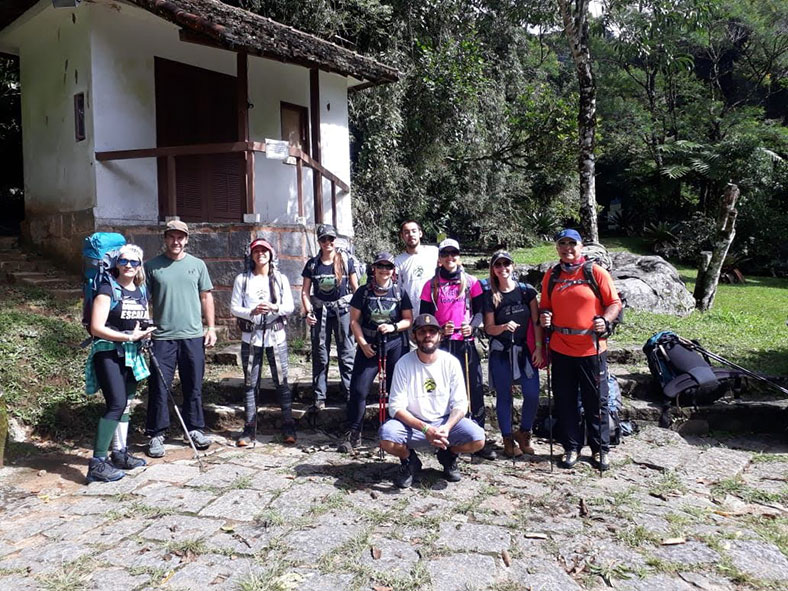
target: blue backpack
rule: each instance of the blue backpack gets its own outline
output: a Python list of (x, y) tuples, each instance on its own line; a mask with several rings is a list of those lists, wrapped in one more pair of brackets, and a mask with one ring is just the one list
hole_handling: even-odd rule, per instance
[(84, 238), (82, 251), (83, 259), (83, 305), (82, 322), (89, 333), (93, 301), (101, 285), (106, 282), (112, 285), (111, 310), (122, 300), (122, 289), (110, 272), (115, 267), (119, 249), (127, 243), (124, 236), (117, 233), (97, 232)]

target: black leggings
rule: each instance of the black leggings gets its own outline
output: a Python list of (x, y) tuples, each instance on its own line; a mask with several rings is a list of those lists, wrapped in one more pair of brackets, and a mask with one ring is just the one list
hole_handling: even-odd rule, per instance
[(102, 418), (119, 422), (127, 406), (127, 384), (136, 384), (132, 369), (125, 365), (125, 357), (116, 350), (96, 352), (93, 357), (93, 361), (97, 378), (106, 403), (106, 411)]

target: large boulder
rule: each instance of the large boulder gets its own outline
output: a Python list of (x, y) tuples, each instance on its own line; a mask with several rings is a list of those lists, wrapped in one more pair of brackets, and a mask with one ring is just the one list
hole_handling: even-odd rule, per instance
[[(694, 310), (695, 302), (675, 268), (659, 256), (640, 256), (625, 252), (610, 252), (613, 269), (611, 273), (617, 289), (626, 302), (627, 308), (671, 315), (686, 316)], [(536, 266), (522, 265), (517, 267), (516, 272), (521, 278), (539, 289), (544, 274), (549, 272), (558, 261), (551, 261)]]
[(689, 315), (695, 309), (695, 300), (684, 284), (675, 268), (660, 256), (640, 256), (625, 252), (611, 253), (613, 267), (612, 274), (617, 289), (626, 302), (628, 308), (664, 314), (683, 316)]

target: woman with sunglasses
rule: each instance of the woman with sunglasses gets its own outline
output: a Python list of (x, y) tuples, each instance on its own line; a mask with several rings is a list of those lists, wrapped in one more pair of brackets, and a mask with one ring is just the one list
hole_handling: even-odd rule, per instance
[(319, 411), (325, 408), (330, 347), (333, 333), (336, 342), (341, 382), (340, 389), (344, 399), (348, 399), (355, 347), (350, 331), (349, 304), (352, 295), (358, 287), (358, 279), (354, 259), (335, 247), (336, 230), (330, 224), (320, 224), (316, 230), (321, 252), (307, 262), (302, 272), (301, 304), (306, 323), (311, 327), (313, 389), (315, 398), (314, 409)]
[(355, 292), (350, 303), (350, 326), (357, 345), (350, 385), (350, 399), (347, 406), (348, 431), (337, 449), (341, 452), (350, 453), (361, 445), (361, 433), (367, 396), (380, 369), (381, 355), (385, 356), (386, 370), (386, 393), (390, 388), (395, 364), (407, 350), (406, 333), (412, 322), (412, 306), (408, 294), (396, 284), (394, 258), (389, 252), (382, 252), (377, 254), (372, 265), (372, 272), (365, 286)]
[[(140, 348), (140, 342), (151, 334), (157, 327), (148, 325), (148, 303), (144, 286), (145, 274), (142, 265), (143, 252), (138, 246), (127, 244), (119, 250), (115, 265), (110, 274), (99, 286), (92, 304), (89, 329), (93, 338), (91, 350), (86, 365), (86, 391), (93, 395), (100, 387), (106, 403), (106, 410), (99, 422), (94, 445), (93, 457), (90, 461), (86, 481), (115, 481), (126, 475), (123, 471), (146, 465), (145, 460), (130, 455), (126, 446), (129, 421), (129, 403), (136, 393), (137, 383), (148, 376), (149, 372)], [(113, 450), (108, 460), (110, 444)]]
[[(536, 291), (531, 285), (518, 283), (514, 277), (513, 259), (507, 251), (500, 250), (494, 253), (491, 259), (489, 271), (489, 290), (485, 291), (484, 320), (485, 331), (491, 338), (489, 357), (490, 385), (497, 393), (496, 412), (504, 443), (504, 454), (508, 457), (517, 457), (523, 454), (535, 454), (531, 442), (532, 428), (539, 402), (539, 379), (537, 367), (541, 366), (543, 361), (542, 329), (539, 323)], [(519, 431), (512, 433), (512, 398), (511, 387), (519, 378), (522, 389), (523, 398)], [(533, 328), (535, 337), (534, 350), (529, 350), (527, 336), (529, 322)]]
[[(483, 382), (480, 358), (475, 346), (473, 334), (483, 323), (483, 292), (480, 282), (474, 277), (464, 271), (461, 262), (459, 244), (455, 239), (445, 239), (439, 245), (439, 260), (435, 275), (424, 286), (422, 291), (419, 312), (433, 314), (442, 326), (441, 348), (448, 351), (460, 361), (464, 375), (466, 387), (470, 394), (470, 406), (471, 418), (483, 429), (485, 422), (485, 410), (483, 394)], [(496, 455), (492, 448), (488, 445), (474, 454), (485, 459), (495, 459)]]

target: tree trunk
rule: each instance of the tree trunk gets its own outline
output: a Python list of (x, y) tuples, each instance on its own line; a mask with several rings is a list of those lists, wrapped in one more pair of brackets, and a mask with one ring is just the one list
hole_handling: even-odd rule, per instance
[(716, 232), (713, 238), (713, 244), (710, 258), (705, 256), (698, 270), (694, 295), (697, 310), (706, 311), (712, 307), (723, 264), (735, 235), (735, 224), (737, 213), (735, 206), (740, 193), (738, 187), (734, 184), (729, 184), (723, 194), (716, 225)]
[(576, 69), (579, 87), (579, 104), (578, 121), (579, 143), (578, 163), (581, 201), (580, 214), (583, 238), (598, 243), (597, 204), (595, 190), (595, 141), (596, 119), (596, 88), (589, 45), (588, 16), (588, 0), (557, 0), (562, 17), (565, 33)]

